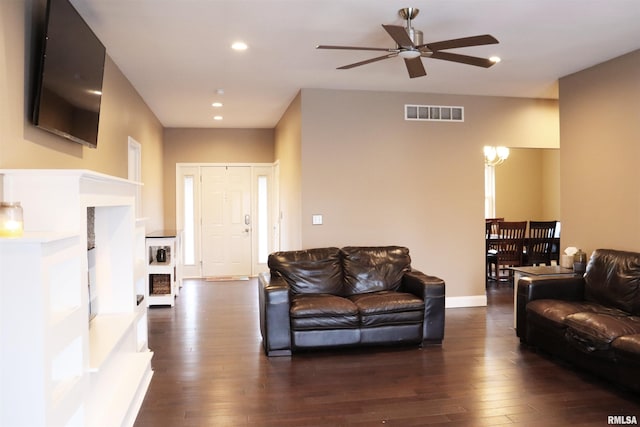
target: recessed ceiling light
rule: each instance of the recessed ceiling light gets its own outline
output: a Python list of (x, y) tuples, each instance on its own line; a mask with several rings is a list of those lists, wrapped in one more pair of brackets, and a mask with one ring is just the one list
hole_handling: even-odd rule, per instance
[(212, 117), (215, 119), (213, 120), (219, 121), (223, 120), (223, 117), (219, 115)]
[(246, 43), (239, 41), (238, 42), (234, 42), (231, 47), (235, 50), (240, 51), (246, 50), (248, 47)]
[(212, 106), (218, 108), (223, 106), (224, 105), (220, 102), (214, 102), (213, 101)]
[(489, 59), (490, 61), (494, 63), (498, 63), (501, 62), (501, 58), (498, 56), (491, 56)]

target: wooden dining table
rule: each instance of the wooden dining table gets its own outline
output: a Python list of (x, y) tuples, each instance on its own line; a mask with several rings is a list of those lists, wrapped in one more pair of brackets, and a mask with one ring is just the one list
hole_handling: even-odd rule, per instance
[[(492, 247), (492, 242), (497, 243), (501, 241), (501, 238), (496, 235), (490, 235), (486, 240), (486, 255), (485, 264), (486, 268), (485, 274), (488, 281), (490, 279), (491, 275), (490, 257), (495, 256), (496, 251), (491, 249), (496, 247), (495, 243)], [(559, 263), (560, 255), (560, 237), (551, 238), (551, 245), (550, 264), (556, 267)], [(527, 249), (529, 242), (529, 238), (525, 236), (521, 261), (518, 267), (532, 266), (529, 261), (527, 255)], [(495, 277), (497, 281), (499, 278), (499, 266), (496, 265)], [(514, 290), (516, 287), (517, 280), (514, 276)], [(515, 265), (511, 267), (517, 266)]]
[[(559, 265), (560, 255), (560, 237), (555, 237), (551, 239), (552, 243), (551, 256), (551, 261), (555, 261)], [(501, 238), (497, 235), (491, 235), (486, 241), (486, 247), (489, 251), (491, 246), (491, 241), (499, 239)], [(528, 243), (528, 237), (525, 237), (524, 241), (523, 260), (523, 264), (527, 265), (526, 254), (526, 250)]]

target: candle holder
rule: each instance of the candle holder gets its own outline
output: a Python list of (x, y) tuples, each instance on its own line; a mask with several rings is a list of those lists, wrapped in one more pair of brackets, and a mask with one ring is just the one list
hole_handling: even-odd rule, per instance
[(23, 211), (20, 202), (0, 202), (0, 237), (20, 237), (23, 233)]

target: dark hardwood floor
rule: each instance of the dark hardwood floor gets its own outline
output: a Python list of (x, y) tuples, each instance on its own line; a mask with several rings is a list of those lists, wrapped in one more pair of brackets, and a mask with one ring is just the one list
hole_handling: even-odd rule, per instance
[(422, 425), (437, 426), (607, 426), (609, 415), (633, 415), (640, 420), (640, 396), (628, 393), (596, 378), (520, 346), (513, 329), (513, 308), (512, 289), (503, 285), (488, 291), (489, 307), (447, 309), (445, 340), (441, 347), (374, 348), (306, 353), (291, 357), (267, 358), (262, 350), (258, 324), (257, 284), (255, 280), (235, 282), (210, 282), (187, 280), (173, 308), (150, 308), (149, 313), (149, 345), (155, 354), (152, 362), (155, 373), (136, 422), (136, 427), (181, 426), (371, 426), (379, 425), (412, 426)]

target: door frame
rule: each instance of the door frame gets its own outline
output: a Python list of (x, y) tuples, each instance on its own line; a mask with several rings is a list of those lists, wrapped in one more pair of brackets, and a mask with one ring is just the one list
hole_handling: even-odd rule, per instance
[[(142, 174), (142, 145), (132, 137), (128, 135), (128, 179), (139, 183), (143, 183)], [(142, 205), (142, 186), (136, 186), (135, 209), (136, 218), (143, 218)]]
[[(274, 172), (277, 168), (277, 163), (176, 163), (176, 197), (175, 201), (176, 213), (176, 228), (181, 233), (185, 227), (184, 196), (184, 181), (186, 176), (193, 177), (194, 205), (194, 237), (193, 242), (195, 263), (183, 265), (183, 277), (202, 278), (201, 200), (201, 167), (249, 167), (251, 171), (251, 216), (257, 225), (258, 211), (258, 186), (257, 181), (259, 176), (267, 176), (267, 228), (267, 245), (269, 253), (278, 249), (279, 236), (278, 217), (277, 213), (279, 209), (277, 205), (279, 199), (277, 178)], [(255, 224), (251, 229), (251, 262), (252, 268), (251, 275), (255, 276), (259, 273), (267, 270), (266, 259), (259, 259), (258, 231)], [(188, 240), (183, 237), (183, 251)]]

